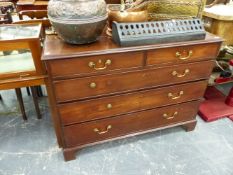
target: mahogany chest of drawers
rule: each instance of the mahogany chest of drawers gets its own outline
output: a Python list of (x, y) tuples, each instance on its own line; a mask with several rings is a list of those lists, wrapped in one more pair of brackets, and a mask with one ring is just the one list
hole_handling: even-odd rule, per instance
[(48, 71), (47, 87), (58, 144), (63, 150), (65, 160), (70, 160), (75, 159), (75, 152), (83, 147), (105, 142), (111, 140), (154, 131), (160, 129), (177, 126), (182, 126), (188, 131), (193, 130), (196, 124), (196, 116), (198, 108), (207, 85), (207, 80), (210, 75), (221, 44), (221, 39), (212, 35), (208, 34), (205, 40), (165, 44), (161, 44), (132, 47), (119, 47), (115, 44), (107, 37), (103, 36), (98, 42), (92, 44), (79, 46), (69, 45), (63, 42), (56, 36), (48, 36), (45, 40), (43, 57)]

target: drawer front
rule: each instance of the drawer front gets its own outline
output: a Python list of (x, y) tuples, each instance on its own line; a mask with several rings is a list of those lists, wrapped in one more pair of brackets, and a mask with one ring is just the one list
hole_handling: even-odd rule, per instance
[(110, 94), (123, 92), (130, 91), (158, 86), (184, 82), (203, 79), (207, 79), (211, 72), (214, 62), (212, 61), (205, 61), (198, 63), (193, 63), (182, 65), (171, 66), (153, 69), (149, 69), (140, 71), (109, 75), (97, 76), (96, 77), (80, 78), (58, 81), (55, 82), (55, 91), (58, 102), (62, 102), (93, 97), (102, 95), (106, 94)]
[(141, 52), (130, 52), (132, 53), (116, 54), (106, 55), (87, 57), (74, 58), (61, 60), (57, 60), (49, 61), (47, 65), (49, 66), (50, 74), (54, 77), (59, 77), (71, 75), (83, 75), (93, 73), (103, 72), (120, 69), (130, 68), (137, 67), (141, 67), (143, 63), (143, 53)]
[(160, 49), (148, 51), (147, 54), (147, 65), (152, 65), (166, 63), (184, 63), (188, 61), (195, 61), (211, 59), (216, 58), (217, 55), (219, 50), (220, 45), (217, 43), (212, 43), (210, 44), (196, 45), (167, 48)]
[(190, 102), (172, 106), (159, 108), (136, 113), (133, 113), (126, 115), (119, 116), (111, 118), (94, 121), (75, 125), (64, 127), (64, 135), (66, 147), (71, 147), (95, 142), (116, 137), (152, 129), (181, 122), (190, 121), (195, 119), (198, 108), (200, 101), (193, 101), (195, 102)]
[(203, 96), (207, 83), (205, 80), (200, 82), (190, 83), (185, 84), (150, 90), (133, 93), (102, 98), (98, 99), (81, 101), (79, 102), (71, 103), (60, 105), (58, 107), (63, 125), (67, 125), (82, 122), (93, 120), (95, 119), (99, 119), (111, 116), (118, 115), (141, 110), (149, 109), (157, 107), (175, 104), (193, 100), (199, 99)]

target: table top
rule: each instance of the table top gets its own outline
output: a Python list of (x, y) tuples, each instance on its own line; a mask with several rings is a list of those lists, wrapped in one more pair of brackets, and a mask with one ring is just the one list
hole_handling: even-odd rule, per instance
[(209, 8), (205, 8), (203, 12), (203, 16), (209, 17), (214, 19), (228, 21), (233, 21), (233, 3), (231, 4), (226, 5), (220, 4), (218, 4), (214, 6)]
[(0, 25), (0, 41), (17, 40), (28, 39), (39, 38), (41, 30), (41, 24), (17, 24), (19, 25), (13, 24), (15, 25)]
[(75, 57), (86, 56), (100, 55), (125, 52), (136, 51), (148, 50), (153, 49), (171, 47), (180, 46), (200, 44), (219, 42), (222, 42), (222, 39), (220, 37), (207, 33), (206, 38), (203, 40), (198, 40), (172, 43), (158, 44), (145, 45), (139, 46), (123, 47), (119, 46), (113, 42), (111, 38), (105, 35), (101, 36), (98, 41), (90, 44), (78, 45), (76, 45), (68, 44), (63, 41), (56, 35), (47, 35), (44, 44), (44, 48), (42, 60), (47, 60), (58, 59)]

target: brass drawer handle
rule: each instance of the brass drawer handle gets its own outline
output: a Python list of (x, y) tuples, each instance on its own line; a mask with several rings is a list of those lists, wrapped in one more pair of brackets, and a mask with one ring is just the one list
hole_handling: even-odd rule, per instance
[(107, 104), (107, 109), (112, 109), (112, 104)]
[(177, 99), (181, 98), (181, 97), (184, 93), (184, 91), (181, 91), (177, 94), (179, 95), (175, 95), (171, 93), (168, 93), (168, 97), (174, 100)]
[(100, 135), (107, 133), (112, 127), (113, 126), (109, 125), (105, 128), (107, 129), (103, 131), (101, 131), (97, 128), (94, 128), (94, 130), (92, 130)]
[(177, 111), (173, 113), (175, 114), (171, 115), (173, 116), (169, 116), (169, 115), (165, 113), (164, 115), (163, 113), (163, 117), (168, 120), (175, 118), (176, 115), (177, 117), (178, 113)]
[[(88, 66), (91, 68), (95, 69), (96, 70), (103, 70), (107, 68), (107, 66), (111, 65), (112, 61), (109, 59), (108, 58), (104, 64), (104, 67), (96, 67), (96, 64), (93, 62), (89, 62)], [(102, 62), (102, 60), (98, 60), (98, 63), (101, 64)]]
[(191, 49), (188, 53), (188, 56), (184, 57), (181, 56), (183, 55), (179, 52), (176, 52), (176, 57), (182, 60), (184, 60), (188, 59), (193, 55), (193, 51)]
[(93, 88), (92, 89), (96, 88), (97, 84), (96, 86), (96, 83), (92, 82), (92, 84), (91, 82), (89, 86), (91, 87), (89, 88)]
[(185, 69), (184, 73), (182, 74), (180, 74), (176, 71), (174, 71), (173, 70), (172, 75), (177, 77), (180, 78), (185, 77), (189, 72), (190, 74), (190, 70), (189, 69)]

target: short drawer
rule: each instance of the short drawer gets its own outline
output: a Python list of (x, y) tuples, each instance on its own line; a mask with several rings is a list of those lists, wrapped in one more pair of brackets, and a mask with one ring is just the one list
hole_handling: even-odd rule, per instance
[(131, 134), (137, 132), (143, 131), (174, 124), (181, 122), (190, 121), (195, 119), (198, 108), (200, 101), (190, 102), (181, 104), (144, 111), (136, 113), (109, 118), (80, 124), (64, 127), (64, 133), (65, 143), (66, 147), (70, 147), (82, 145), (116, 137)]
[(214, 62), (212, 61), (203, 61), (203, 62), (172, 66), (150, 69), (143, 70), (139, 71), (129, 72), (118, 74), (96, 76), (85, 78), (80, 78), (57, 81), (54, 83), (55, 87), (55, 91), (58, 102), (65, 102), (74, 100), (87, 98), (99, 96), (106, 94), (112, 94), (124, 92), (128, 91), (132, 91), (159, 86), (172, 84), (203, 79), (207, 79), (211, 73)]
[(65, 125), (73, 124), (97, 119), (101, 119), (107, 117), (124, 114), (126, 113), (149, 109), (158, 107), (180, 103), (188, 101), (200, 99), (203, 96), (207, 83), (205, 80), (200, 82), (190, 83), (185, 84), (150, 90), (133, 93), (102, 98), (92, 100), (88, 100), (72, 103), (63, 104), (58, 106), (59, 111), (62, 123)]
[(211, 43), (209, 44), (203, 44), (197, 45), (183, 46), (177, 47), (165, 48), (154, 50), (148, 51), (147, 54), (147, 65), (154, 65), (158, 64), (159, 65), (163, 63), (183, 63), (187, 62), (204, 60), (216, 58), (219, 50), (220, 45), (217, 43)]
[(49, 68), (50, 74), (54, 77), (62, 77), (72, 75), (82, 75), (94, 73), (110, 71), (120, 69), (124, 69), (137, 67), (141, 67), (143, 63), (143, 53), (141, 52), (130, 52), (132, 53), (116, 54), (104, 55), (96, 56), (84, 57), (56, 60), (48, 61), (47, 64)]

